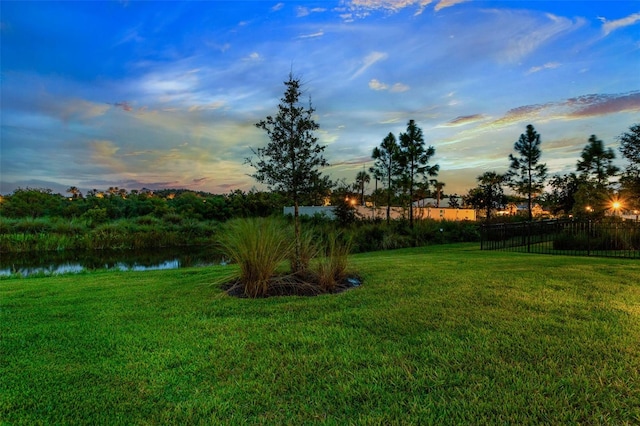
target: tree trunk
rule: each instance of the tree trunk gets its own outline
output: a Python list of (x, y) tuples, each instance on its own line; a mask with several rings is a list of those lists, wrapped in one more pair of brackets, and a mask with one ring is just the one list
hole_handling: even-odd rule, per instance
[[(409, 222), (410, 228), (413, 228), (413, 221), (414, 217), (413, 216), (413, 193), (412, 186), (410, 187), (409, 196)], [(411, 182), (411, 185), (413, 185), (413, 182)]]
[(295, 240), (294, 249), (294, 259), (293, 266), (294, 272), (298, 272), (302, 271), (303, 267), (301, 260), (301, 234), (299, 216), (299, 204), (296, 199), (294, 202), (294, 236)]
[(409, 225), (412, 230), (413, 228), (413, 196), (414, 194), (413, 192), (414, 182), (413, 167), (412, 165), (411, 170), (409, 185)]
[(387, 217), (386, 215), (387, 225), (391, 224), (390, 223), (390, 212), (391, 192), (391, 177), (388, 178), (387, 193), (387, 213), (386, 211)]

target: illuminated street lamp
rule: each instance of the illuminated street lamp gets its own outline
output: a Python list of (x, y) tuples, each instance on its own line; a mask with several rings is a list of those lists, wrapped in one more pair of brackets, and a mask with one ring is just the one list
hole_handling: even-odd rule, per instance
[(620, 202), (619, 201), (615, 201), (613, 202), (612, 203), (612, 207), (614, 211), (614, 216), (616, 216), (616, 213), (619, 212), (622, 206)]

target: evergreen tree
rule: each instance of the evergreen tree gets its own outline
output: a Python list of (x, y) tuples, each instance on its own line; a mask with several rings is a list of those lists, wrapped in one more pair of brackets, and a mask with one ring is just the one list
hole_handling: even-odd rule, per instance
[(590, 181), (594, 183), (599, 187), (603, 188), (607, 186), (610, 178), (616, 175), (619, 169), (612, 163), (616, 156), (612, 148), (605, 149), (604, 144), (602, 140), (597, 139), (596, 135), (591, 135), (586, 145), (581, 154), (581, 158), (577, 164), (577, 171), (581, 173), (581, 178), (585, 181)]
[(555, 214), (562, 212), (565, 214), (569, 214), (574, 209), (575, 197), (579, 187), (580, 181), (575, 173), (568, 173), (570, 174), (556, 175), (551, 179), (549, 183), (552, 189), (550, 193), (548, 193), (547, 198), (551, 212)]
[(499, 209), (505, 205), (505, 199), (502, 185), (505, 180), (504, 176), (493, 171), (489, 171), (477, 177), (477, 181), (479, 182), (479, 193), (481, 194), (480, 205), (486, 209), (486, 220), (489, 221), (491, 217), (491, 211), (494, 209)]
[(375, 147), (371, 156), (375, 161), (374, 165), (371, 170), (375, 177), (381, 179), (385, 185), (387, 198), (387, 210), (386, 215), (387, 223), (390, 223), (390, 214), (391, 200), (393, 196), (395, 184), (395, 179), (399, 172), (399, 148), (395, 136), (390, 132), (383, 140), (379, 147)]
[(618, 137), (620, 144), (620, 151), (622, 155), (628, 162), (624, 170), (620, 180), (622, 191), (629, 200), (631, 206), (636, 209), (640, 209), (640, 124), (635, 124), (630, 127), (628, 132), (624, 133)]
[(327, 184), (326, 179), (321, 175), (320, 168), (329, 165), (323, 156), (325, 146), (319, 144), (314, 132), (320, 127), (313, 119), (314, 109), (309, 101), (308, 108), (299, 104), (299, 99), (302, 94), (300, 80), (290, 74), (288, 81), (284, 82), (286, 89), (278, 107), (276, 116), (267, 116), (265, 120), (260, 121), (255, 125), (266, 132), (270, 141), (266, 147), (252, 151), (257, 159), (248, 158), (247, 162), (256, 169), (256, 173), (252, 175), (257, 181), (268, 185), (270, 189), (284, 193), (291, 197), (294, 207), (295, 256), (293, 268), (296, 273), (305, 267), (301, 260), (301, 236), (299, 214), (299, 206), (301, 198), (304, 194), (311, 194), (318, 191), (318, 186)]
[(529, 124), (526, 128), (526, 133), (521, 134), (519, 140), (515, 142), (514, 146), (517, 156), (509, 154), (510, 166), (506, 176), (510, 187), (519, 194), (527, 197), (528, 207), (528, 218), (532, 221), (532, 204), (533, 198), (543, 190), (547, 174), (547, 169), (546, 164), (539, 164), (541, 153), (540, 145), (541, 145), (540, 135), (536, 132), (533, 126)]
[(610, 188), (609, 180), (620, 170), (612, 164), (615, 157), (613, 149), (605, 149), (603, 141), (599, 140), (595, 135), (591, 135), (577, 163), (577, 170), (580, 174), (578, 188), (574, 196), (574, 215), (579, 216), (586, 214), (590, 217), (595, 217), (599, 218), (604, 216), (606, 211), (609, 208)]
[(400, 134), (400, 165), (402, 169), (403, 179), (407, 187), (409, 199), (409, 225), (413, 228), (413, 210), (414, 192), (417, 186), (426, 176), (435, 177), (439, 170), (439, 165), (430, 166), (429, 161), (435, 153), (435, 149), (432, 145), (425, 149), (425, 143), (422, 130), (416, 124), (414, 120), (409, 120), (406, 133)]

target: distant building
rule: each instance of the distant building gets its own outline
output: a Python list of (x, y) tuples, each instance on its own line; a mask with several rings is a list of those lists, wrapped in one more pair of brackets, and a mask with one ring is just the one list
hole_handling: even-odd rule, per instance
[(426, 198), (413, 202), (413, 207), (435, 207), (450, 208), (450, 197), (445, 197), (440, 199), (439, 204), (437, 198)]
[[(508, 203), (505, 209), (495, 212), (499, 216), (503, 216), (528, 215), (528, 203)], [(550, 212), (544, 210), (537, 202), (532, 205), (532, 217), (539, 217), (546, 216), (550, 215)]]
[[(463, 209), (443, 207), (438, 208), (434, 207), (414, 207), (414, 219), (422, 219), (458, 221), (468, 220), (473, 221), (477, 220), (475, 209)], [(357, 216), (366, 219), (386, 219), (387, 206), (379, 206), (375, 207), (369, 206), (354, 206)], [(331, 219), (335, 218), (333, 210), (335, 206), (299, 206), (299, 214), (308, 216), (321, 215)], [(408, 218), (408, 210), (401, 207), (392, 207), (390, 213), (390, 219), (394, 219)], [(294, 207), (284, 207), (283, 212), (286, 215), (293, 215), (294, 211)]]

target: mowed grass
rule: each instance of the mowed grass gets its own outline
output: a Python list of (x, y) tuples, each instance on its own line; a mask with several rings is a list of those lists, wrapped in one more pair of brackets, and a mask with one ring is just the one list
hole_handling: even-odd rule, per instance
[(225, 296), (213, 283), (226, 273), (225, 267), (145, 272), (105, 272), (54, 277), (0, 280), (0, 423), (17, 424), (366, 424), (640, 424), (640, 263), (632, 260), (601, 259), (480, 251), (475, 244), (458, 244), (356, 255), (351, 258), (351, 267), (365, 279), (362, 286), (337, 295), (240, 299)]

